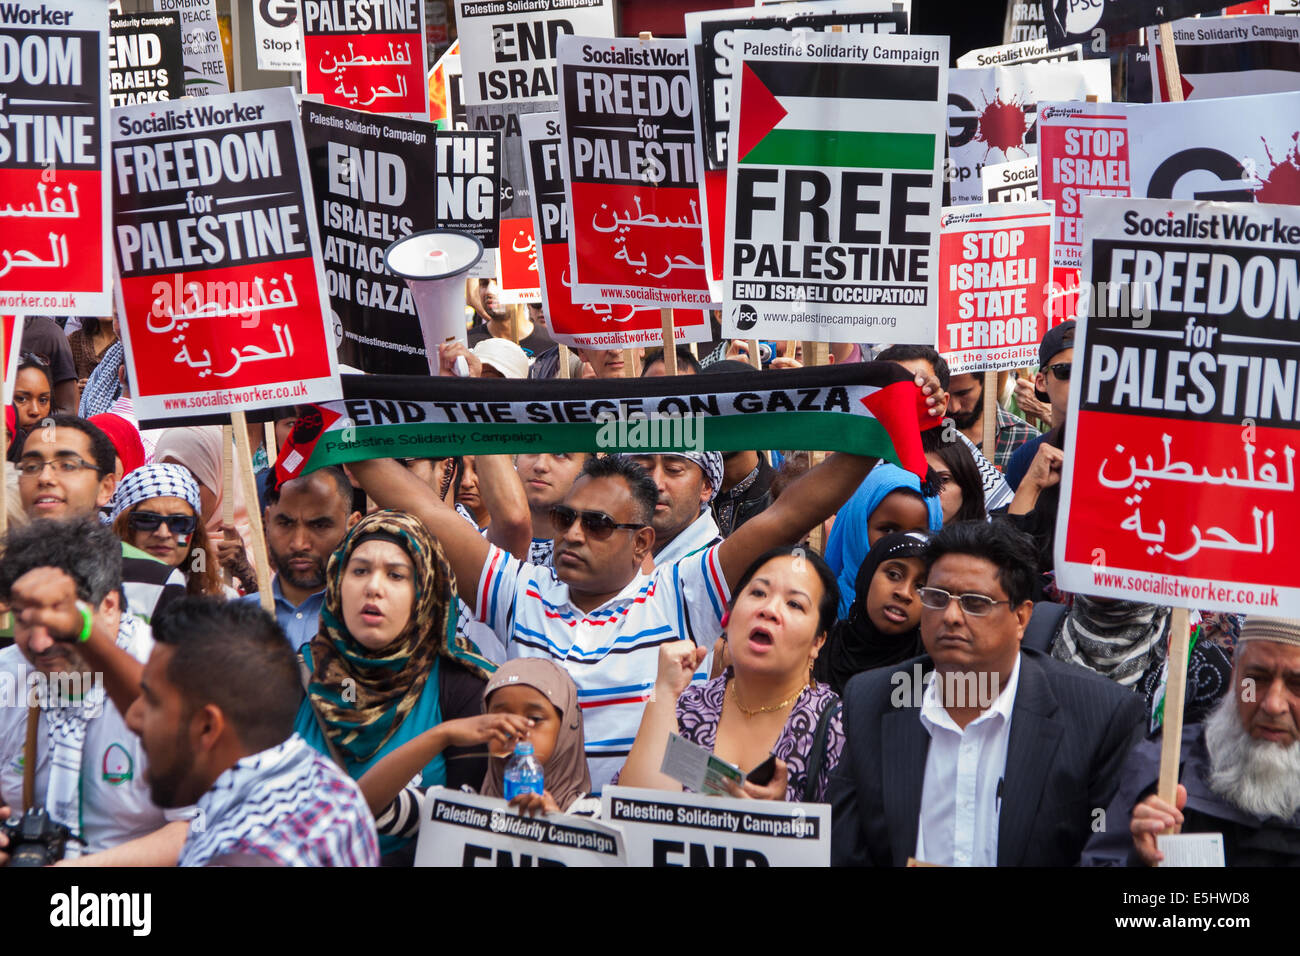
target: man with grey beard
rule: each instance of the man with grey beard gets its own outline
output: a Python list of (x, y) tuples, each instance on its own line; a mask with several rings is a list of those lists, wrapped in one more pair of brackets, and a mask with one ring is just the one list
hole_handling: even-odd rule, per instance
[(1105, 830), (1094, 835), (1083, 854), (1084, 865), (1157, 865), (1163, 858), (1155, 839), (1161, 833), (1222, 833), (1227, 866), (1283, 866), (1300, 864), (1300, 620), (1248, 616), (1236, 646), (1232, 683), (1237, 692), (1225, 693), (1203, 725), (1191, 724), (1184, 727), (1180, 781), (1174, 806), (1154, 794), (1159, 768), (1160, 738), (1149, 739), (1134, 749), (1123, 772), (1120, 789), (1104, 817)]

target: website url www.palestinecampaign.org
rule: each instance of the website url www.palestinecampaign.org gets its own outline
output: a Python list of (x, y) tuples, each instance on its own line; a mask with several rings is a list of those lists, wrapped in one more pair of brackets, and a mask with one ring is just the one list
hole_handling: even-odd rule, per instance
[(1194, 600), (1225, 602), (1230, 601), (1263, 607), (1280, 607), (1280, 597), (1276, 589), (1271, 587), (1237, 589), (1207, 581), (1203, 583), (1188, 584), (1171, 577), (1161, 576), (1129, 576), (1098, 571), (1094, 571), (1093, 580), (1095, 585), (1141, 591), (1156, 596), (1188, 598)]
[(210, 393), (182, 398), (165, 400), (164, 407), (168, 410), (182, 410), (234, 404), (246, 404), (257, 401), (288, 399), (300, 397), (307, 394), (307, 388), (302, 383), (290, 386), (254, 387), (240, 390)]

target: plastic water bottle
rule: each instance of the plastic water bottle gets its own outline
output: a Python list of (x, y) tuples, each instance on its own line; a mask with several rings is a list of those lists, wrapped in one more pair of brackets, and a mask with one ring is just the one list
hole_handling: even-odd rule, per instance
[(530, 742), (522, 741), (516, 744), (513, 755), (509, 758), (504, 771), (504, 798), (508, 801), (520, 794), (530, 793), (542, 795), (544, 787), (544, 775), (542, 767), (534, 755), (534, 749)]

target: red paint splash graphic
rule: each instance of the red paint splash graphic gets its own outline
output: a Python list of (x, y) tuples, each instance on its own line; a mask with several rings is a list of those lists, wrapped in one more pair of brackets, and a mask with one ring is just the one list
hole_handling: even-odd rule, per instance
[(1023, 101), (1019, 95), (1005, 102), (1000, 99), (1000, 90), (995, 90), (995, 96), (992, 102), (987, 102), (978, 119), (978, 129), (974, 139), (986, 144), (985, 162), (990, 151), (997, 148), (1007, 155), (1014, 148), (1028, 156), (1024, 143), (1028, 128)]
[(1300, 205), (1300, 131), (1291, 137), (1294, 144), (1290, 151), (1283, 155), (1281, 163), (1275, 160), (1265, 140), (1264, 149), (1272, 168), (1267, 176), (1262, 177), (1261, 185), (1255, 193), (1255, 202)]

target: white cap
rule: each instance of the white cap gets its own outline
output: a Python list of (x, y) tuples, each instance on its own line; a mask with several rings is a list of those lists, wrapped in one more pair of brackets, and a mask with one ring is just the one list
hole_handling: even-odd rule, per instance
[(521, 347), (508, 339), (490, 337), (476, 344), (472, 350), (484, 365), (490, 365), (505, 377), (522, 379), (528, 377), (529, 363), (528, 357)]

